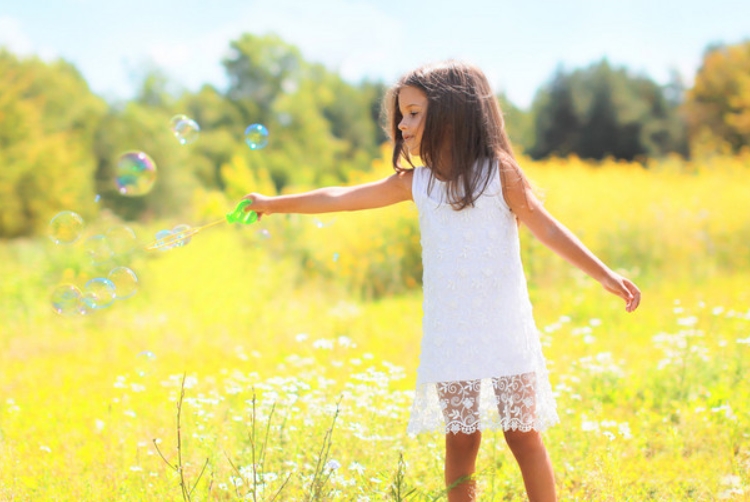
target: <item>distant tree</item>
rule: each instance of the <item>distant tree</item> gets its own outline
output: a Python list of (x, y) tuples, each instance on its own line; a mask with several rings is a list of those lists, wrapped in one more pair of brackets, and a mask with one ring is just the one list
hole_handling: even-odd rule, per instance
[[(374, 139), (375, 144), (379, 146), (388, 141), (387, 127), (383, 100), (387, 90), (387, 86), (381, 81), (363, 81), (359, 87), (361, 91), (365, 96), (369, 107), (369, 116), (372, 122), (377, 125)], [(381, 154), (376, 151), (376, 156)]]
[(62, 210), (73, 210), (86, 218), (96, 213), (95, 192), (93, 181), (97, 161), (92, 154), (93, 136), (107, 107), (105, 102), (92, 93), (79, 72), (70, 64), (62, 60), (47, 63), (36, 58), (20, 59), (6, 51), (0, 49), (0, 237), (14, 237), (43, 232), (52, 216)]
[(534, 144), (534, 129), (533, 116), (531, 112), (520, 108), (510, 101), (504, 93), (500, 93), (497, 97), (499, 103), (503, 114), (506, 130), (515, 149), (521, 152), (528, 152)]
[(571, 78), (560, 69), (558, 69), (547, 87), (538, 92), (532, 106), (535, 119), (535, 142), (529, 153), (536, 158), (544, 157), (553, 154), (565, 156), (575, 152), (577, 148), (581, 125), (574, 101)]
[(369, 88), (365, 85), (358, 87), (345, 82), (338, 74), (329, 72), (320, 67), (318, 84), (328, 90), (328, 98), (320, 105), (323, 116), (329, 121), (332, 134), (336, 137), (346, 141), (350, 155), (359, 150), (364, 150), (373, 158), (379, 154), (378, 131), (379, 125), (372, 115), (373, 95), (374, 88)]
[(222, 61), (230, 81), (227, 97), (238, 106), (244, 123), (270, 123), (272, 106), (277, 97), (283, 93), (293, 91), (299, 86), (305, 63), (298, 48), (285, 42), (276, 35), (259, 36), (246, 33), (238, 39), (230, 43), (230, 55)]
[(695, 77), (693, 87), (688, 90), (683, 109), (688, 123), (691, 144), (697, 148), (700, 142), (704, 148), (720, 149), (724, 144), (732, 153), (750, 145), (750, 40), (734, 45), (721, 45), (708, 48), (704, 54), (702, 64)]
[(198, 123), (201, 129), (200, 138), (191, 148), (192, 152), (191, 159), (195, 174), (198, 179), (205, 188), (224, 190), (225, 186), (220, 172), (221, 166), (229, 162), (239, 149), (244, 147), (242, 136), (247, 124), (240, 109), (223, 94), (211, 85), (205, 85), (196, 93), (184, 93), (176, 105), (174, 111), (187, 115)]
[(348, 169), (367, 169), (373, 157), (378, 155), (378, 141), (383, 137), (373, 116), (373, 101), (381, 97), (381, 87), (367, 83), (357, 86), (344, 82), (338, 74), (329, 71), (322, 65), (305, 61), (297, 48), (284, 42), (275, 35), (259, 36), (245, 34), (231, 44), (232, 54), (223, 61), (230, 83), (226, 96), (228, 102), (235, 107), (243, 124), (262, 123), (268, 128), (270, 134), (268, 147), (262, 151), (253, 152), (246, 148), (242, 152), (250, 169), (254, 169), (261, 163), (267, 168), (277, 190), (281, 191), (288, 185), (303, 185), (342, 182)]
[(594, 76), (595, 81), (591, 83), (591, 100), (587, 114), (579, 130), (577, 149), (577, 153), (580, 157), (600, 159), (610, 154), (616, 157), (642, 155), (644, 151), (637, 142), (632, 143), (632, 136), (637, 133), (633, 124), (622, 125), (618, 124), (618, 113), (612, 99), (613, 89), (606, 76), (597, 72)]
[(539, 158), (554, 154), (562, 156), (572, 154), (585, 158), (601, 159), (607, 156), (631, 160), (641, 156), (660, 156), (670, 152), (687, 153), (685, 136), (677, 111), (677, 105), (663, 88), (646, 77), (633, 75), (624, 68), (613, 68), (604, 60), (586, 68), (567, 73), (559, 68), (550, 82), (538, 92), (533, 104), (535, 140), (530, 152), (533, 157)]
[[(112, 210), (119, 216), (127, 220), (148, 219), (159, 217), (179, 217), (187, 214), (192, 193), (199, 184), (196, 174), (196, 164), (200, 164), (200, 155), (194, 155), (194, 145), (181, 145), (171, 132), (171, 119), (178, 109), (175, 103), (176, 99), (168, 90), (168, 81), (158, 72), (146, 74), (134, 100), (111, 107), (102, 120), (96, 132), (93, 150), (97, 160), (96, 179), (96, 191), (102, 198), (102, 205)], [(128, 151), (143, 151), (153, 159), (157, 166), (157, 179), (152, 188), (147, 194), (136, 196), (124, 196), (118, 192), (116, 182), (116, 165), (121, 155)]]

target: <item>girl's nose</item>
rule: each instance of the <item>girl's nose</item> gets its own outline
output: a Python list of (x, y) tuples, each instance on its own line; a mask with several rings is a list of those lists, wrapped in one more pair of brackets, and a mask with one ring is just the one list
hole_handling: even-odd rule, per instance
[(406, 129), (406, 126), (404, 122), (405, 120), (405, 118), (401, 118), (403, 119), (399, 122), (398, 127), (402, 131)]

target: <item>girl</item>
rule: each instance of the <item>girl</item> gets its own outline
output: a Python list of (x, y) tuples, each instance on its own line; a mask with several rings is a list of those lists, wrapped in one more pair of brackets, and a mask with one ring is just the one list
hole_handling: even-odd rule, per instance
[[(483, 429), (501, 429), (521, 471), (530, 501), (556, 501), (554, 474), (540, 432), (559, 421), (528, 294), (519, 251), (518, 222), (525, 224), (535, 237), (625, 301), (627, 312), (635, 310), (640, 301), (640, 291), (632, 282), (609, 269), (540, 204), (514, 157), (497, 101), (484, 74), (474, 66), (454, 61), (421, 67), (403, 77), (386, 96), (395, 173), (386, 179), (356, 186), (323, 188), (300, 194), (269, 197), (254, 193), (247, 195), (259, 217), (276, 213), (318, 213), (372, 209), (412, 199), (419, 212), (423, 266), (423, 335), (415, 396), (407, 432), (441, 431), (445, 433), (445, 478), (449, 502), (476, 500), (476, 486), (472, 478)], [(414, 158), (419, 156), (425, 167), (415, 167)]]

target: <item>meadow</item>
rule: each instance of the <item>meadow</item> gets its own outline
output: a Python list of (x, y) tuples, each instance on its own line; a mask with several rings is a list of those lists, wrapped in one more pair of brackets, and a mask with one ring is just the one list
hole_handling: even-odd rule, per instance
[[(79, 284), (98, 272), (79, 244), (58, 247), (45, 237), (0, 242), (0, 501), (442, 500), (442, 436), (408, 436), (405, 431), (419, 353), (421, 310), (419, 240), (414, 205), (404, 204), (375, 211), (320, 216), (271, 216), (252, 226), (222, 225), (195, 236), (187, 246), (165, 252), (134, 252), (116, 257), (139, 274), (138, 294), (87, 316), (59, 316), (50, 307), (49, 291), (61, 281)], [(635, 280), (643, 291), (642, 305), (636, 313), (626, 314), (622, 303), (522, 231), (522, 250), (532, 298), (562, 422), (544, 434), (555, 467), (561, 500), (608, 501), (750, 500), (750, 198), (750, 155), (689, 161), (673, 158), (641, 164), (609, 161), (593, 164), (572, 158), (523, 163), (547, 207), (606, 262)], [(481, 500), (525, 500), (520, 473), (500, 434), (485, 433), (478, 463)], [(142, 243), (157, 229), (182, 222), (168, 221), (132, 226)], [(88, 232), (117, 223), (116, 217), (103, 211)], [(390, 168), (379, 160), (371, 172), (351, 180), (383, 175)], [(195, 225), (208, 222), (206, 207), (197, 207)]]

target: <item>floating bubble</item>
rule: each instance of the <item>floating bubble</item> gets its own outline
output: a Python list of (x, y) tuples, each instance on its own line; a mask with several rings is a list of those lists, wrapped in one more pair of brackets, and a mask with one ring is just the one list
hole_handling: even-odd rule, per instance
[(174, 135), (181, 144), (184, 145), (195, 142), (198, 138), (200, 131), (199, 125), (192, 119), (184, 115), (176, 115), (171, 120), (171, 129)]
[(175, 242), (174, 247), (181, 247), (187, 245), (191, 241), (191, 237), (190, 230), (193, 228), (187, 224), (179, 224), (173, 228), (172, 233), (174, 236)]
[(114, 284), (109, 278), (97, 277), (88, 281), (84, 287), (82, 299), (85, 305), (93, 309), (102, 309), (111, 305), (114, 301), (116, 297), (116, 288)]
[(75, 315), (83, 313), (84, 309), (81, 291), (75, 285), (69, 284), (60, 284), (52, 292), (50, 298), (54, 311), (61, 315)]
[(264, 239), (269, 239), (271, 238), (271, 234), (269, 230), (265, 229), (262, 229), (257, 232), (258, 236)]
[(250, 124), (245, 131), (245, 141), (251, 150), (258, 150), (267, 146), (269, 133), (266, 127), (261, 124)]
[(172, 231), (167, 229), (158, 231), (155, 235), (156, 247), (162, 251), (166, 251), (175, 247), (173, 235)]
[(146, 350), (139, 353), (137, 357), (136, 373), (142, 377), (146, 376), (152, 372), (157, 358), (155, 354), (151, 351)]
[(120, 194), (127, 196), (139, 196), (144, 195), (151, 190), (156, 180), (157, 167), (153, 159), (144, 152), (131, 151), (125, 153), (120, 156), (116, 165), (116, 183)]
[(101, 200), (101, 196), (100, 194), (96, 194), (94, 198), (94, 202), (98, 204)]
[(86, 238), (85, 245), (86, 251), (94, 264), (104, 263), (113, 257), (114, 253), (110, 246), (110, 245), (106, 236), (102, 234), (96, 234)]
[(49, 235), (53, 242), (57, 244), (70, 244), (76, 242), (82, 235), (84, 228), (84, 221), (82, 217), (73, 211), (62, 211), (52, 218), (49, 225)]
[(115, 285), (115, 297), (119, 300), (123, 300), (132, 297), (138, 291), (138, 279), (135, 273), (130, 268), (123, 266), (119, 266), (110, 271), (107, 278)]
[(116, 254), (124, 254), (133, 250), (137, 244), (135, 232), (129, 227), (125, 225), (116, 225), (108, 229), (105, 234), (110, 249)]

